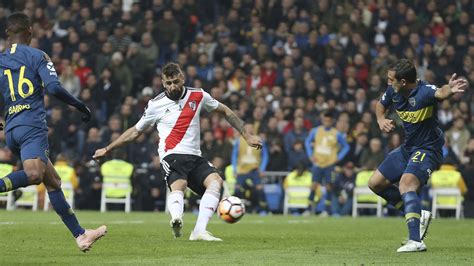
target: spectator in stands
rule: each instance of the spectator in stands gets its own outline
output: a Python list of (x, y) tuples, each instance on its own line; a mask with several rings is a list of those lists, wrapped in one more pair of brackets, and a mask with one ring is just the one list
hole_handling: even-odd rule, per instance
[[(76, 208), (80, 209), (99, 210), (101, 198), (102, 182), (102, 177), (100, 173), (100, 167), (98, 163), (94, 160), (90, 160), (84, 165), (80, 164), (75, 167), (77, 175), (80, 177), (79, 182), (79, 192), (75, 204)], [(90, 156), (86, 158), (90, 159)]]
[(121, 52), (114, 52), (111, 58), (111, 62), (110, 67), (113, 77), (117, 80), (120, 85), (120, 89), (122, 97), (130, 95), (132, 88), (133, 82), (133, 78), (132, 73), (130, 69), (125, 62), (123, 56)]
[(69, 93), (75, 97), (79, 96), (81, 90), (81, 86), (79, 78), (75, 75), (74, 74), (73, 67), (69, 65), (65, 67), (59, 78), (60, 81), (63, 86)]
[(287, 152), (288, 156), (288, 166), (286, 170), (294, 170), (300, 163), (304, 166), (309, 169), (311, 167), (311, 163), (307, 156), (305, 149), (303, 140), (298, 139), (293, 142), (291, 149)]
[(295, 117), (293, 124), (293, 128), (286, 133), (284, 140), (285, 151), (290, 155), (291, 151), (294, 147), (294, 143), (299, 140), (299, 141), (304, 142), (308, 136), (308, 132), (304, 126), (304, 121), (303, 117)]
[(359, 164), (363, 170), (375, 170), (382, 161), (383, 161), (385, 153), (382, 149), (382, 143), (380, 139), (378, 138), (372, 138), (369, 143), (369, 149), (367, 149), (363, 150), (360, 157)]
[(353, 191), (355, 184), (356, 173), (354, 169), (354, 165), (352, 162), (348, 162), (343, 166), (342, 172), (338, 173), (334, 182), (331, 187), (330, 197), (331, 203), (331, 216), (339, 216), (350, 215), (352, 211), (352, 205)]
[(465, 123), (463, 118), (459, 117), (454, 120), (454, 122), (453, 127), (449, 130), (446, 133), (446, 137), (448, 138), (450, 145), (452, 148), (458, 159), (461, 159), (463, 156), (468, 143), (471, 136), (471, 134), (468, 129), (465, 128)]
[(173, 15), (173, 10), (165, 9), (163, 13), (163, 18), (157, 22), (157, 30), (159, 31), (158, 40), (158, 46), (160, 47), (159, 60), (159, 65), (163, 65), (169, 61), (175, 61), (177, 57), (178, 49), (178, 44), (180, 40), (181, 36), (181, 31), (180, 24), (176, 20)]
[(282, 141), (278, 139), (273, 139), (275, 140), (268, 141), (266, 142), (269, 143), (269, 158), (272, 158), (270, 159), (266, 169), (268, 171), (287, 171), (288, 169), (287, 164), (288, 166), (288, 160), (290, 159), (284, 149)]
[(107, 39), (111, 43), (112, 47), (112, 51), (116, 52), (120, 52), (124, 54), (127, 52), (127, 48), (132, 41), (131, 40), (130, 36), (127, 35), (124, 28), (124, 24), (121, 22), (116, 23), (113, 32), (115, 33)]

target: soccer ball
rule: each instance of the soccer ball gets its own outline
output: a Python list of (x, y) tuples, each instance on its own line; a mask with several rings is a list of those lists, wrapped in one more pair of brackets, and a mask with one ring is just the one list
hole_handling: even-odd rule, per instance
[(239, 197), (231, 196), (230, 197), (223, 199), (219, 204), (218, 209), (218, 213), (221, 219), (228, 223), (234, 223), (238, 221), (242, 218), (245, 213), (245, 206)]

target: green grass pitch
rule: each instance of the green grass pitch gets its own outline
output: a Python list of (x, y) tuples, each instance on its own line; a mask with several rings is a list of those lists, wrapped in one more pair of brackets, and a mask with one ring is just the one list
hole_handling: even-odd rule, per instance
[(226, 224), (215, 216), (208, 227), (209, 231), (225, 240), (219, 243), (193, 242), (187, 240), (197, 217), (187, 212), (184, 218), (183, 238), (173, 239), (168, 223), (170, 218), (164, 213), (135, 213), (109, 212), (104, 214), (96, 212), (76, 212), (84, 227), (96, 227), (102, 224), (108, 224), (108, 235), (96, 243), (91, 252), (84, 254), (78, 250), (70, 234), (54, 212), (34, 212), (23, 210), (8, 212), (0, 209), (0, 265), (27, 264), (118, 264), (135, 265), (139, 264), (170, 265), (300, 265), (344, 264), (355, 265), (381, 264), (474, 265), (474, 220), (435, 219), (431, 225), (426, 243), (429, 251), (423, 253), (397, 254), (395, 251), (408, 233), (403, 218), (330, 218), (282, 216), (278, 215), (262, 217), (254, 215), (246, 215), (238, 224)]

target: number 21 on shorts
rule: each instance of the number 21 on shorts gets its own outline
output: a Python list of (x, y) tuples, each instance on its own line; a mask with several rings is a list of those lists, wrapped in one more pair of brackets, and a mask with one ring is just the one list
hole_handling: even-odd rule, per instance
[(424, 159), (426, 155), (426, 153), (418, 151), (416, 151), (414, 155), (411, 159), (413, 162), (422, 162)]

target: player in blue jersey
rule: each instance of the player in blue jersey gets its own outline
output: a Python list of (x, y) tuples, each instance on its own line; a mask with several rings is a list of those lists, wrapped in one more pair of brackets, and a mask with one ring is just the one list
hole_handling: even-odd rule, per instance
[[(444, 142), (443, 131), (438, 127), (437, 110), (438, 101), (446, 99), (457, 93), (462, 93), (467, 87), (467, 81), (463, 79), (457, 79), (454, 73), (448, 83), (440, 88), (417, 79), (417, 72), (413, 63), (403, 58), (393, 68), (388, 71), (388, 87), (376, 107), (376, 114), (378, 123), (381, 130), (387, 134), (395, 128), (393, 121), (385, 117), (385, 113), (389, 106), (393, 106), (402, 121), (405, 130), (406, 140), (400, 147), (389, 153), (370, 179), (369, 186), (375, 193), (382, 197), (391, 205), (404, 212), (409, 232), (409, 239), (396, 252), (407, 252), (426, 251), (426, 246), (423, 241), (431, 219), (431, 212), (421, 210), (421, 200), (417, 193), (427, 182), (432, 172), (440, 167), (442, 160), (442, 149)], [(394, 184), (398, 183), (398, 187)]]
[(48, 157), (48, 132), (44, 102), (45, 91), (53, 95), (62, 101), (77, 108), (83, 115), (83, 121), (88, 122), (91, 117), (91, 112), (82, 102), (69, 94), (60, 84), (53, 64), (47, 55), (40, 50), (27, 46), (31, 40), (32, 30), (28, 16), (22, 13), (14, 13), (8, 17), (6, 31), (10, 46), (0, 57), (0, 87), (4, 98), (5, 126), (6, 143), (10, 149), (18, 154), (22, 160), (23, 170), (13, 172), (4, 177), (0, 178), (0, 193), (31, 185), (39, 185), (42, 181), (47, 189), (51, 204), (75, 238), (77, 244), (81, 251), (88, 251), (96, 240), (105, 235), (106, 227), (102, 226), (94, 230), (86, 230), (81, 227), (73, 211), (67, 202), (61, 189), (61, 180)]

